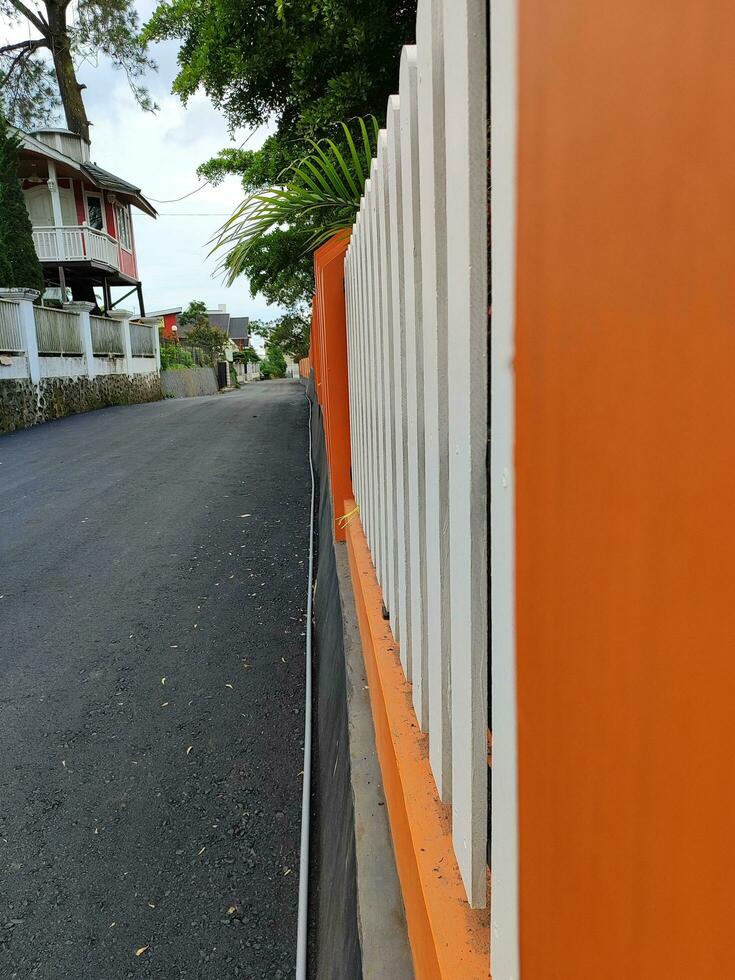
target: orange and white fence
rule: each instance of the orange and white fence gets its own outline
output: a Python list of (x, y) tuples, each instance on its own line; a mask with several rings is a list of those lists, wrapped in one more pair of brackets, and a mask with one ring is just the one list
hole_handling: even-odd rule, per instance
[(345, 267), (353, 487), (406, 678), (411, 681), (415, 713), (422, 730), (428, 732), (430, 763), (440, 798), (451, 805), (454, 848), (470, 903), (483, 908), (487, 897), (487, 486), (487, 259), (486, 24), (484, 2), (420, 2), (416, 46), (403, 49), (399, 93), (389, 101), (386, 130), (380, 133), (378, 148), (346, 256)]

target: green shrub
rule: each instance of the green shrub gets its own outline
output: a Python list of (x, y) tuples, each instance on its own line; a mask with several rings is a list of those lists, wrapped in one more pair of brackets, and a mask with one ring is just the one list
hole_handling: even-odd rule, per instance
[(185, 370), (195, 367), (194, 359), (191, 353), (183, 347), (173, 344), (163, 344), (161, 347), (161, 370)]

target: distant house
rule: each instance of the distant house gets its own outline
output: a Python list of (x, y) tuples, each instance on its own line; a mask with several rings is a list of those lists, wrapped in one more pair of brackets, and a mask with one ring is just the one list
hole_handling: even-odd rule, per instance
[(163, 338), (170, 341), (175, 340), (178, 336), (178, 319), (182, 311), (182, 307), (155, 311), (150, 315), (160, 317), (163, 322)]
[(229, 327), (229, 337), (236, 345), (241, 350), (249, 346), (250, 342), (250, 334), (249, 329), (250, 317), (236, 317), (232, 316), (230, 320)]
[[(244, 316), (236, 317), (227, 312), (226, 304), (220, 304), (216, 310), (209, 310), (205, 312), (211, 326), (215, 326), (225, 332), (233, 343), (240, 349), (248, 346), (250, 341), (249, 326), (250, 318)], [(184, 307), (179, 307), (155, 311), (150, 315), (162, 317), (164, 323), (163, 336), (168, 340), (185, 337), (190, 327), (189, 325), (182, 325), (179, 319)]]
[(137, 294), (141, 315), (145, 315), (141, 282), (139, 277), (132, 218), (133, 206), (154, 219), (158, 214), (137, 187), (90, 162), (90, 144), (81, 137), (65, 129), (46, 128), (30, 134), (15, 130), (20, 141), (19, 167), (25, 201), (33, 228), (33, 240), (47, 287), (58, 287), (64, 295), (69, 288), (74, 299), (95, 302), (95, 287), (101, 288), (105, 309), (112, 306), (110, 290), (112, 286), (125, 286)]

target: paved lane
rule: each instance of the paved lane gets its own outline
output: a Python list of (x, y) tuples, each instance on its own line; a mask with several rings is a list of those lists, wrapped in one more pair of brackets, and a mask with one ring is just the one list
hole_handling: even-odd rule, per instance
[(299, 383), (264, 382), (227, 395), (107, 409), (0, 438), (0, 978), (66, 980), (279, 978), (291, 976), (295, 945), (303, 708), (303, 640), (308, 534), (307, 406)]

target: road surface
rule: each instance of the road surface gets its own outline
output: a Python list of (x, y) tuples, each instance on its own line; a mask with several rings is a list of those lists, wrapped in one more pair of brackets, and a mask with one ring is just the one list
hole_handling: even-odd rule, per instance
[(0, 978), (71, 980), (279, 978), (294, 976), (303, 723), (304, 618), (308, 548), (307, 404), (298, 382), (263, 382), (226, 395), (105, 409), (0, 438)]

